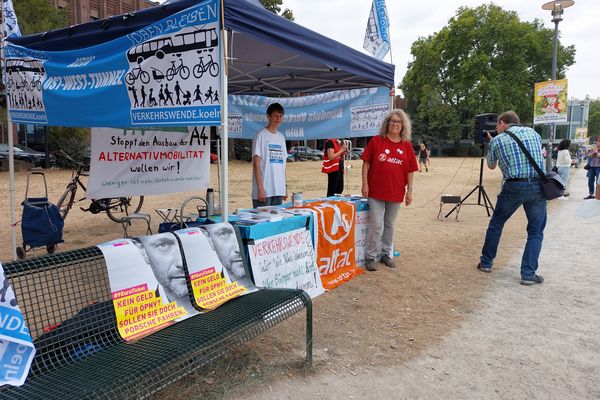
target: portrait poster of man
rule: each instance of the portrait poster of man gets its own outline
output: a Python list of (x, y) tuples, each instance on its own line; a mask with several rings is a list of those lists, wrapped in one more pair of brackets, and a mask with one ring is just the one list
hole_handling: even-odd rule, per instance
[(255, 287), (247, 277), (244, 267), (239, 244), (233, 226), (228, 223), (205, 225), (201, 228), (189, 228), (174, 232), (180, 239), (190, 278), (193, 296), (196, 305), (203, 310), (211, 310), (232, 299), (255, 290)]
[(164, 233), (155, 235), (145, 236), (128, 239), (121, 239), (99, 245), (106, 261), (119, 333), (124, 340), (129, 341), (138, 339), (198, 313), (192, 305), (188, 291), (186, 275), (177, 239), (173, 233)]

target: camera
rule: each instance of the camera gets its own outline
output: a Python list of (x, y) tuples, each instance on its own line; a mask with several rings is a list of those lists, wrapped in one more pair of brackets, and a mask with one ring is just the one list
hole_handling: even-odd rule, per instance
[(493, 113), (486, 113), (486, 114), (475, 115), (474, 126), (474, 138), (475, 142), (482, 143), (486, 143), (489, 141), (487, 137), (487, 131), (493, 137), (497, 135), (497, 131), (494, 129), (496, 128), (497, 114)]

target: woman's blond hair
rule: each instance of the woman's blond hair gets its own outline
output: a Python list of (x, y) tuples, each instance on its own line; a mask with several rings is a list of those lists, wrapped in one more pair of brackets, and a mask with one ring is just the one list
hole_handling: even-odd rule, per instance
[(379, 131), (379, 135), (383, 137), (387, 135), (389, 124), (389, 122), (392, 116), (396, 116), (401, 119), (402, 123), (402, 129), (400, 133), (402, 139), (407, 140), (411, 139), (412, 130), (411, 126), (412, 126), (409, 116), (401, 109), (395, 109), (387, 114), (382, 123)]

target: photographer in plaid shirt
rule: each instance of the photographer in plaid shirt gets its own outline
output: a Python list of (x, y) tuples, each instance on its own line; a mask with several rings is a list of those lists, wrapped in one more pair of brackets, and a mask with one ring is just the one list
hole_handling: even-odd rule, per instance
[(533, 158), (544, 172), (545, 168), (542, 152), (541, 138), (537, 132), (531, 128), (519, 126), (520, 122), (518, 115), (512, 111), (507, 111), (499, 115), (496, 126), (498, 135), (490, 140), (487, 162), (489, 168), (494, 169), (499, 166), (503, 174), (505, 181), (497, 199), (497, 204), (488, 226), (478, 269), (484, 272), (491, 272), (504, 225), (517, 209), (522, 205), (528, 221), (527, 228), (528, 235), (521, 263), (521, 285), (541, 284), (543, 280), (542, 276), (536, 274), (547, 216), (547, 201), (542, 192), (540, 177), (518, 145), (506, 132), (508, 130), (519, 138), (531, 154)]

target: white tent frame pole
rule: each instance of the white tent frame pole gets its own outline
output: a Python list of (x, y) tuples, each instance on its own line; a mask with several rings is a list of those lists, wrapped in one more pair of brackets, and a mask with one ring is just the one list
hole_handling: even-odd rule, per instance
[(228, 200), (228, 130), (228, 68), (227, 64), (228, 60), (228, 46), (227, 33), (224, 24), (224, 17), (225, 9), (223, 0), (221, 0), (221, 67), (222, 74), (221, 79), (221, 91), (222, 95), (221, 102), (221, 151), (222, 173), (220, 177), (221, 181), (220, 184), (221, 196), (220, 194), (222, 222), (227, 222), (229, 213)]
[[(13, 127), (12, 122), (8, 108), (9, 104), (8, 88), (5, 88), (5, 92), (7, 112), (7, 127), (9, 155), (9, 186), (10, 202), (11, 228), (11, 251), (13, 260), (17, 260), (17, 256), (16, 249), (17, 245), (16, 218), (16, 212), (15, 207), (16, 203), (15, 188), (14, 160), (13, 145)], [(3, 64), (2, 67), (3, 76), (6, 82), (5, 38), (4, 35), (5, 20), (4, 22), (4, 2), (2, 2), (1, 9), (1, 24), (0, 28), (1, 42), (1, 51), (0, 56)]]

